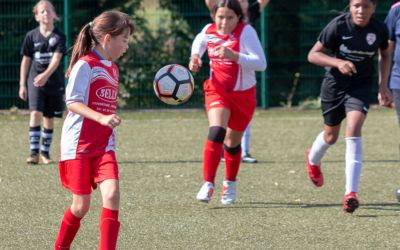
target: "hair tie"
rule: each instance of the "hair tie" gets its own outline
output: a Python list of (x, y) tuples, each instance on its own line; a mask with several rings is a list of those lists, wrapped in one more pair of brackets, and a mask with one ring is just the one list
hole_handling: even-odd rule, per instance
[(92, 27), (93, 27), (93, 22), (91, 22), (93, 21), (89, 22), (89, 26)]

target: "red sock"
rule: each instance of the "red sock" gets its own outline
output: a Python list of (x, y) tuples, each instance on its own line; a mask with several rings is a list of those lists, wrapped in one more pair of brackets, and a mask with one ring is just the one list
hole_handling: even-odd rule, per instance
[(224, 149), (222, 148), (223, 144), (221, 143), (216, 143), (212, 141), (208, 140), (207, 140), (204, 146), (204, 152), (203, 173), (203, 177), (204, 181), (206, 181), (214, 183), (215, 178), (219, 163), (220, 163), (222, 151)]
[(80, 220), (82, 219), (73, 215), (70, 209), (71, 208), (68, 208), (65, 213), (63, 217), (61, 225), (55, 243), (55, 248), (53, 248), (57, 250), (60, 249), (70, 249), (70, 246), (80, 226)]
[(225, 179), (229, 181), (236, 181), (236, 178), (238, 173), (241, 160), (241, 151), (235, 154), (230, 154), (226, 151), (224, 151), (224, 155), (226, 167)]
[(118, 220), (118, 216), (119, 212), (118, 210), (111, 210), (103, 207), (102, 210), (100, 221), (100, 235), (99, 250), (115, 250), (116, 248), (117, 241), (120, 224)]

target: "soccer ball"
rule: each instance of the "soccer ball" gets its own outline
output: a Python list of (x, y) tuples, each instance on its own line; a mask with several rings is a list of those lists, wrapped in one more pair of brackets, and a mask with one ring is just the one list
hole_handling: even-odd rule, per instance
[(177, 64), (171, 64), (163, 67), (156, 73), (153, 83), (154, 90), (157, 97), (162, 101), (167, 104), (173, 105), (177, 105), (186, 102), (191, 96), (194, 90), (194, 80), (192, 75), (189, 70), (182, 66)]

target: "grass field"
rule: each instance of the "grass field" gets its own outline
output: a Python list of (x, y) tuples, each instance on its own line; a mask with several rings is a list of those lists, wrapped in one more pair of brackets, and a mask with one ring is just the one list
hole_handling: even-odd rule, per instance
[[(395, 190), (400, 187), (400, 168), (399, 153), (400, 133), (393, 110), (372, 109), (364, 127), (364, 164), (359, 193), (361, 207), (352, 216), (341, 211), (341, 201), (344, 190), (344, 145), (343, 132), (336, 145), (329, 150), (323, 161), (325, 185), (318, 190), (307, 180), (304, 160), (305, 152), (322, 128), (322, 119), (319, 111), (258, 110), (253, 120), (252, 141), (252, 154), (258, 158), (259, 164), (242, 164), (238, 182), (238, 202), (232, 206), (222, 206), (219, 201), (224, 165), (220, 166), (216, 183), (216, 190), (212, 202), (206, 205), (197, 203), (194, 197), (201, 185), (202, 167), (202, 146), (207, 133), (207, 123), (204, 111), (122, 112), (123, 122), (118, 129), (117, 155), (120, 163), (121, 189), (121, 207), (120, 214), (121, 226), (118, 249), (347, 249), (399, 249), (400, 204), (395, 198)], [(28, 153), (28, 115), (0, 115), (1, 146), (0, 163), (0, 249), (51, 249), (64, 211), (70, 203), (71, 195), (60, 186), (57, 164), (30, 166), (24, 163)], [(98, 226), (101, 202), (98, 190), (93, 193), (92, 207), (83, 221), (78, 235), (73, 244), (73, 249), (96, 249), (98, 240)], [(53, 158), (57, 157), (61, 123), (58, 119), (52, 152)]]

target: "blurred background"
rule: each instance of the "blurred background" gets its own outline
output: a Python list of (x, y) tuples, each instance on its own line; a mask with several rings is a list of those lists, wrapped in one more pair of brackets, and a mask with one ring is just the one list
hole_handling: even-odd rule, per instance
[[(106, 9), (118, 9), (131, 15), (136, 28), (129, 50), (117, 63), (120, 69), (120, 97), (119, 108), (130, 110), (140, 109), (203, 108), (203, 100), (202, 83), (208, 76), (209, 69), (207, 55), (203, 57), (203, 69), (195, 74), (195, 92), (190, 101), (177, 107), (164, 104), (154, 96), (152, 84), (153, 78), (158, 69), (167, 64), (177, 63), (187, 66), (190, 54), (191, 44), (195, 36), (211, 19), (203, 0), (58, 0), (53, 0), (57, 13), (62, 19), (56, 24), (67, 36), (67, 46), (70, 48), (82, 26)], [(274, 107), (317, 106), (320, 85), (325, 69), (308, 63), (306, 57), (322, 28), (334, 17), (347, 10), (349, 0), (307, 0), (285, 1), (271, 0), (258, 21), (256, 27), (268, 60), (268, 69), (264, 72), (258, 73), (258, 107), (263, 108)], [(0, 109), (26, 109), (28, 104), (18, 99), (20, 55), (20, 47), (27, 31), (38, 26), (31, 10), (37, 1), (27, 0), (0, 0)], [(391, 5), (397, 1), (378, 1), (376, 16), (383, 22)], [(68, 67), (70, 51), (64, 59), (64, 66)], [(377, 84), (375, 84), (373, 99), (376, 103)]]

